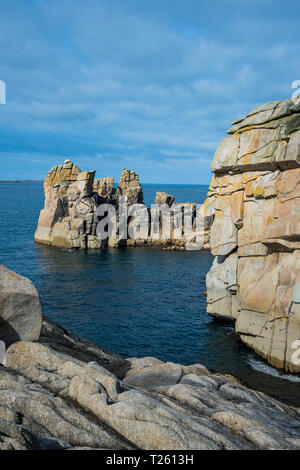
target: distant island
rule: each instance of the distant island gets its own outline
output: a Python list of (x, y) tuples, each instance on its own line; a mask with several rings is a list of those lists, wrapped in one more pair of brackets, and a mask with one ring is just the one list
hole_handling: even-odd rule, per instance
[(0, 183), (41, 183), (44, 181), (40, 180), (0, 180)]

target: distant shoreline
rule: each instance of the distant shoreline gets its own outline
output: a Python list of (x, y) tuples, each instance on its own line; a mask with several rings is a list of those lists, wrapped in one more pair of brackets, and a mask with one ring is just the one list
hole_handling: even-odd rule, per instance
[[(169, 183), (141, 183), (142, 187), (145, 186), (164, 186), (168, 187), (183, 186), (197, 186), (204, 187), (209, 186), (209, 183), (205, 184), (197, 184), (193, 183), (189, 184), (181, 183), (182, 184), (176, 183), (175, 184)], [(43, 183), (43, 180), (0, 180), (0, 183)], [(117, 187), (117, 185), (114, 186)]]
[(0, 180), (0, 183), (41, 183), (44, 181), (40, 180)]

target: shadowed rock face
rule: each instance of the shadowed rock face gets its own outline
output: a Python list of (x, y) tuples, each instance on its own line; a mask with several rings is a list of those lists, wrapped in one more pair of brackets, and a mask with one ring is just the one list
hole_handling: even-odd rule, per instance
[(211, 182), (206, 204), (214, 210), (214, 220), (210, 230), (210, 240), (211, 252), (217, 257), (207, 277), (207, 287), (208, 313), (215, 316), (236, 320), (236, 330), (243, 341), (273, 365), (291, 372), (300, 372), (300, 366), (293, 362), (293, 341), (300, 339), (300, 299), (299, 295), (300, 263), (300, 106), (288, 100), (264, 104), (255, 109), (246, 117), (235, 122), (232, 128), (228, 131), (231, 135), (222, 141), (213, 158), (212, 169), (215, 174)]
[(102, 245), (101, 239), (97, 237), (96, 230), (98, 219), (96, 212), (99, 204), (104, 203), (113, 204), (118, 210), (118, 200), (121, 195), (127, 196), (129, 205), (143, 202), (143, 193), (137, 174), (126, 169), (122, 173), (118, 188), (114, 188), (114, 180), (110, 177), (95, 179), (95, 171), (82, 171), (70, 161), (66, 160), (64, 165), (56, 166), (50, 170), (44, 182), (45, 200), (45, 208), (41, 211), (35, 236), (35, 242), (67, 249), (99, 249)]

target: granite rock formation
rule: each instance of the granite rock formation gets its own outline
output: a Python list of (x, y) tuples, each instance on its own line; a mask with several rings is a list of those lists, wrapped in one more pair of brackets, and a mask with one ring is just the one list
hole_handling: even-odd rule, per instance
[(100, 249), (104, 241), (97, 236), (96, 229), (98, 221), (97, 208), (101, 203), (110, 203), (118, 210), (118, 202), (121, 195), (126, 196), (130, 205), (143, 202), (143, 194), (138, 175), (124, 168), (117, 188), (114, 188), (114, 180), (110, 177), (95, 179), (95, 171), (87, 171), (81, 172), (79, 168), (67, 159), (63, 165), (53, 167), (48, 174), (44, 182), (45, 202), (45, 208), (41, 211), (35, 236), (35, 242), (67, 249)]
[(127, 169), (123, 169), (121, 177), (118, 185), (118, 189), (121, 195), (126, 196), (128, 201), (128, 205), (139, 204), (143, 204), (143, 192), (140, 184), (138, 175), (134, 172)]
[[(152, 450), (186, 450), (203, 449), (207, 450), (276, 449), (300, 449), (300, 415), (298, 411), (263, 394), (249, 390), (234, 379), (211, 373), (201, 365), (183, 366), (153, 358), (131, 359), (127, 361), (127, 372), (117, 375), (95, 361), (82, 361), (53, 349), (50, 342), (48, 347), (37, 342), (19, 342), (10, 346), (6, 355), (6, 367), (0, 370), (0, 406), (4, 419), (0, 421), (0, 447), (57, 448), (139, 449)], [(10, 438), (3, 439), (2, 433)], [(6, 430), (10, 426), (10, 435)]]
[(300, 105), (290, 100), (268, 103), (256, 108), (246, 117), (234, 122), (227, 137), (220, 144), (213, 158), (212, 169), (215, 174), (211, 182), (207, 199), (205, 204), (214, 218), (210, 231), (209, 241), (212, 254), (217, 256), (207, 277), (207, 310), (211, 315), (235, 321), (235, 329), (243, 341), (272, 365), (290, 372), (300, 372), (300, 365), (292, 361), (294, 341), (300, 339), (300, 119)]
[[(87, 171), (81, 172), (79, 168), (67, 159), (63, 165), (53, 167), (48, 174), (44, 182), (45, 200), (45, 205), (40, 214), (38, 225), (35, 235), (36, 242), (65, 249), (78, 249), (85, 250), (89, 249), (112, 248), (147, 245), (161, 245), (169, 249), (209, 249), (208, 239), (212, 216), (206, 214), (207, 210), (195, 203), (175, 203), (175, 197), (163, 192), (156, 193), (155, 206), (160, 212), (154, 216), (152, 211), (143, 204), (143, 191), (136, 173), (127, 169), (123, 169), (118, 186), (114, 188), (114, 179), (110, 177), (95, 179), (95, 171)], [(101, 204), (111, 204), (116, 212), (109, 215), (111, 223), (115, 230), (106, 238), (101, 238), (97, 233), (97, 225), (101, 219), (97, 210)], [(127, 200), (126, 233), (120, 228), (123, 223), (121, 208), (121, 196)], [(190, 213), (190, 224), (184, 225), (186, 213)], [(196, 222), (196, 215), (201, 222), (198, 226)], [(134, 215), (130, 212), (134, 208)], [(152, 225), (152, 216), (155, 220)], [(162, 221), (165, 216), (165, 225)]]

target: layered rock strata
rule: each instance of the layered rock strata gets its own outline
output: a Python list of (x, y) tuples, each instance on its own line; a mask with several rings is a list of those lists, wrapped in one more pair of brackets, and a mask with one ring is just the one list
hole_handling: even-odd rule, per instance
[[(87, 341), (80, 340), (44, 316), (40, 337), (35, 341), (19, 341), (10, 345), (5, 354), (5, 366), (0, 366), (0, 450), (70, 449), (155, 450), (191, 450), (300, 449), (300, 411), (284, 404), (264, 394), (250, 390), (231, 377), (211, 373), (203, 366), (198, 364), (187, 366), (161, 361), (152, 357), (124, 359)], [(16, 277), (16, 293), (22, 288), (23, 280)], [(32, 312), (32, 320), (40, 324)], [(25, 319), (29, 320), (25, 305)], [(3, 332), (0, 325), (0, 339)]]
[(221, 142), (213, 158), (212, 169), (215, 174), (211, 182), (206, 204), (214, 218), (210, 231), (210, 245), (212, 254), (217, 256), (207, 277), (207, 310), (211, 315), (235, 321), (235, 328), (242, 341), (273, 365), (291, 372), (300, 372), (300, 365), (295, 358), (295, 341), (300, 339), (300, 152), (300, 105), (290, 100), (266, 103), (256, 108), (246, 117), (234, 122), (227, 137)]

